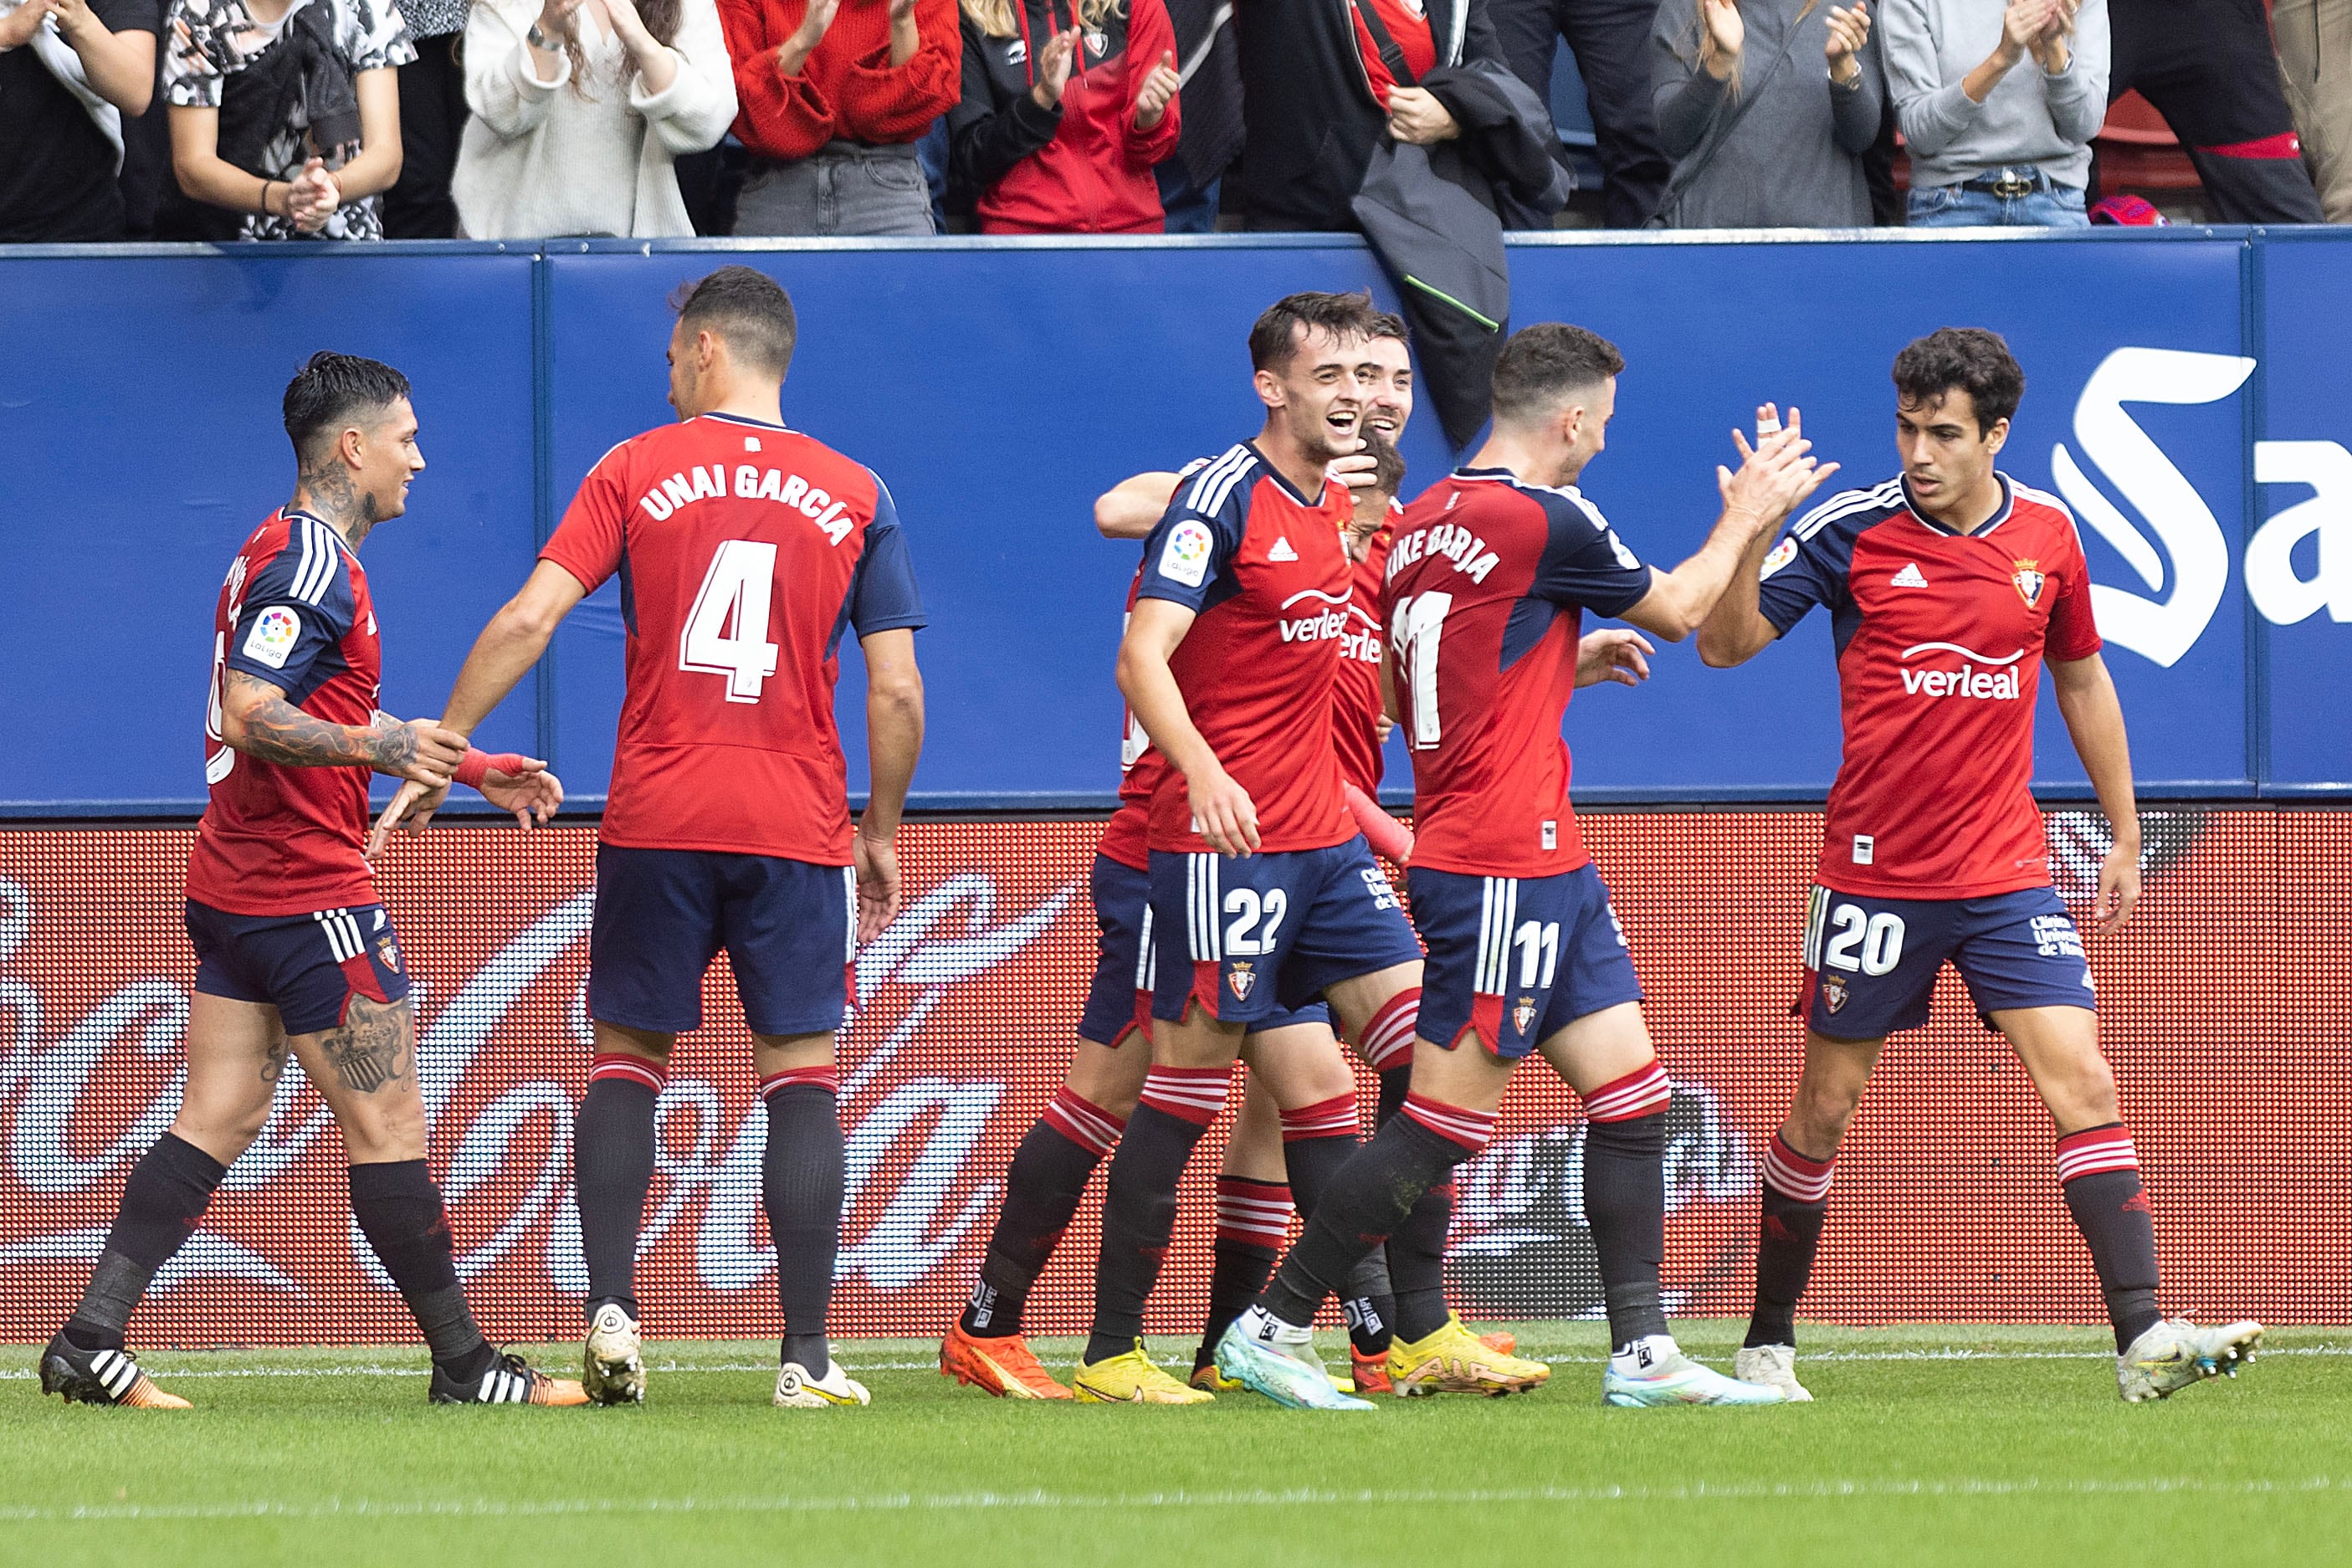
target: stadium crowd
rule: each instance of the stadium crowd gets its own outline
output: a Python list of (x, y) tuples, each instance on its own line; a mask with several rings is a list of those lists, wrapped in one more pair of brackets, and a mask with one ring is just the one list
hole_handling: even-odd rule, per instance
[[(2114, 101), (2135, 90), (2165, 119), (2220, 222), (2352, 222), (2352, 0), (0, 0), (0, 242), (217, 239), (892, 235), (1351, 229), (1390, 153), (1420, 148), (1438, 178), (1470, 186), (1507, 228), (1552, 227), (1575, 184), (1528, 177), (1525, 146), (1600, 178), (1582, 216), (1619, 228), (2160, 222), (2145, 199), (2101, 194), (2096, 143)], [(1560, 137), (1554, 72), (1590, 107), (1589, 158)]]

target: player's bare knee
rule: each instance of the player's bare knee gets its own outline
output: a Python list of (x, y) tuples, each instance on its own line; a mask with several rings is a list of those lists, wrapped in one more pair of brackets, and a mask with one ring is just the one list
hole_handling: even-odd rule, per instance
[(1151, 1061), (1150, 1046), (1139, 1033), (1132, 1033), (1116, 1047), (1082, 1039), (1065, 1082), (1071, 1092), (1121, 1121), (1132, 1115)]

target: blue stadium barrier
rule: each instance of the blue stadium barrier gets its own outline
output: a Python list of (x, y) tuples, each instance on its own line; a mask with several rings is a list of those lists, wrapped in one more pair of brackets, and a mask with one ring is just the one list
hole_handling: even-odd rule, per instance
[[(0, 763), (0, 816), (184, 816), (202, 804), (200, 718), (218, 575), (243, 533), (291, 489), (276, 400), (304, 355), (324, 346), (390, 359), (413, 377), (430, 468), (365, 553), (385, 633), (386, 708), (436, 713), (476, 631), (522, 575), (585, 469), (612, 444), (663, 419), (668, 290), (727, 259), (756, 262), (791, 288), (803, 320), (786, 417), (876, 468), (898, 497), (934, 620), (920, 640), (932, 715), (917, 804), (952, 810), (1099, 805), (1113, 784), (1119, 704), (1108, 676), (1133, 551), (1094, 537), (1090, 500), (1122, 475), (1218, 449), (1257, 427), (1243, 338), (1265, 302), (1296, 288), (1389, 287), (1360, 244), (1337, 236), (1159, 240), (567, 242), (542, 246), (0, 247), (0, 721), (15, 742)], [(2026, 484), (2060, 492), (2080, 517), (2144, 790), (2152, 798), (2340, 797), (2352, 788), (2352, 405), (2344, 395), (2352, 231), (2179, 230), (2076, 236), (1553, 234), (1515, 244), (1516, 321), (1571, 319), (1615, 339), (1629, 358), (1609, 443), (1584, 486), (1644, 556), (1669, 564), (1696, 547), (1715, 512), (1714, 468), (1759, 400), (1801, 405), (1818, 447), (1860, 486), (1895, 472), (1886, 364), (1904, 342), (1941, 324), (1989, 324), (2009, 335), (2031, 383), (2002, 465)], [(1588, 692), (1568, 721), (1588, 798), (1697, 801), (1818, 799), (1836, 767), (1838, 731), (1827, 626), (1819, 616), (1741, 671), (1705, 671), (1687, 647), (1664, 649), (1646, 690)], [(549, 754), (576, 798), (603, 792), (620, 687), (618, 616), (606, 590), (574, 616), (541, 673), (485, 727), (486, 742)], [(2084, 789), (2052, 704), (2042, 705), (2042, 784), (2053, 795)], [(1425, 410), (1404, 442), (1416, 486), (1450, 460)], [(859, 774), (861, 670), (845, 658), (843, 723)]]

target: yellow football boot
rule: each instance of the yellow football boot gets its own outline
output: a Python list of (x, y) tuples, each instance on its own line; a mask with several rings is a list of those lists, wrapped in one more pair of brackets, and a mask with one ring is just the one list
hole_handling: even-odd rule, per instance
[(1096, 1363), (1079, 1363), (1071, 1385), (1078, 1402), (1153, 1405), (1191, 1405), (1212, 1402), (1216, 1395), (1207, 1390), (1188, 1386), (1157, 1366), (1145, 1353), (1139, 1340), (1133, 1350)]
[(1550, 1367), (1543, 1363), (1524, 1360), (1497, 1350), (1469, 1331), (1457, 1317), (1450, 1315), (1446, 1323), (1423, 1340), (1408, 1342), (1400, 1337), (1392, 1341), (1388, 1358), (1390, 1380), (1396, 1394), (1410, 1397), (1455, 1391), (1496, 1395), (1532, 1390), (1549, 1379)]

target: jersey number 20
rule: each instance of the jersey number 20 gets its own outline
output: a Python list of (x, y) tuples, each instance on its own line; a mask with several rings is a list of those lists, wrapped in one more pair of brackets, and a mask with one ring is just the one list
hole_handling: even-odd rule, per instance
[(727, 676), (726, 700), (731, 702), (758, 703), (766, 679), (776, 674), (779, 646), (767, 639), (777, 547), (773, 542), (730, 540), (722, 542), (714, 554), (681, 635), (681, 669)]

